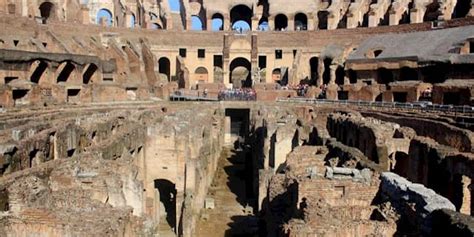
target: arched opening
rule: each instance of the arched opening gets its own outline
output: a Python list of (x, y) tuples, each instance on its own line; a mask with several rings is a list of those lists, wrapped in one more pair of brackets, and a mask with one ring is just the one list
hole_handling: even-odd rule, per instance
[(233, 60), (230, 65), (230, 76), (229, 81), (232, 85), (233, 83), (234, 88), (246, 87), (250, 87), (252, 86), (251, 75), (250, 73), (251, 69), (251, 65), (250, 61), (244, 58), (240, 57)]
[(439, 12), (440, 5), (437, 0), (434, 0), (433, 2), (426, 6), (426, 10), (423, 19), (424, 22), (435, 21), (436, 21), (441, 14), (440, 10)]
[(41, 79), (41, 78), (48, 67), (48, 65), (46, 62), (42, 61), (36, 61), (35, 63), (37, 64), (36, 68), (32, 74), (30, 78), (30, 81), (34, 83), (39, 83)]
[(224, 23), (223, 19), (224, 19), (223, 15), (219, 13), (217, 13), (212, 16), (212, 31), (223, 31), (224, 29)]
[(95, 76), (98, 69), (97, 65), (96, 65), (92, 63), (92, 64), (89, 65), (83, 75), (83, 84), (90, 84), (88, 83), (93, 82), (93, 77)]
[(136, 20), (136, 18), (134, 14), (131, 14), (130, 21), (130, 28), (135, 28)]
[(324, 65), (323, 80), (323, 84), (329, 84), (331, 77), (330, 79), (331, 72), (329, 71), (331, 71), (330, 67), (332, 63), (332, 59), (330, 58), (325, 58), (323, 61)]
[(452, 18), (461, 18), (466, 17), (469, 12), (471, 8), (471, 0), (457, 0), (457, 2), (452, 15)]
[(272, 73), (272, 81), (276, 83), (280, 83), (281, 77), (281, 69), (279, 68), (277, 68), (273, 70)]
[(200, 17), (195, 15), (194, 15), (192, 16), (191, 17), (191, 30), (198, 31), (202, 31), (203, 29), (203, 24)]
[(67, 82), (67, 81), (75, 69), (75, 66), (70, 62), (66, 62), (65, 66), (64, 67), (60, 73), (57, 78), (57, 82)]
[(318, 21), (319, 19), (318, 25), (318, 29), (328, 29), (328, 20), (329, 12), (327, 11), (319, 11), (318, 14)]
[(110, 10), (106, 9), (100, 9), (98, 13), (97, 14), (97, 19), (96, 23), (103, 26), (112, 26), (113, 20), (113, 16)]
[(377, 71), (377, 83), (382, 84), (388, 84), (394, 81), (393, 78), (393, 73), (389, 70), (385, 68), (379, 68)]
[(294, 23), (295, 25), (295, 30), (299, 31), (303, 31), (307, 30), (307, 22), (308, 22), (306, 14), (302, 13), (299, 13), (295, 15)]
[(168, 0), (169, 6), (170, 7), (170, 11), (175, 12), (180, 12), (181, 7), (180, 0)]
[(406, 153), (398, 151), (391, 155), (395, 157), (392, 157), (392, 158), (394, 162), (394, 165), (392, 165), (392, 169), (391, 171), (403, 177), (408, 177), (409, 160), (409, 156)]
[(275, 24), (274, 29), (277, 31), (286, 31), (288, 27), (288, 18), (283, 14), (278, 14), (275, 18)]
[(262, 17), (259, 22), (258, 30), (261, 31), (268, 31), (269, 29), (268, 18), (266, 17)]
[(158, 63), (159, 73), (163, 75), (165, 75), (167, 80), (170, 81), (170, 73), (171, 69), (170, 60), (168, 58), (164, 57), (163, 57), (159, 59)]
[(155, 30), (159, 30), (163, 29), (161, 25), (157, 23), (153, 23), (151, 26), (151, 28)]
[(46, 24), (48, 19), (53, 18), (55, 14), (55, 6), (53, 3), (49, 2), (43, 2), (39, 7), (40, 13), (42, 20), (43, 24)]
[(415, 69), (407, 67), (402, 67), (400, 70), (400, 75), (399, 80), (402, 81), (407, 81), (411, 80), (413, 81), (417, 81), (419, 80), (418, 76), (418, 72)]
[(319, 74), (319, 58), (317, 57), (312, 57), (310, 60), (310, 72), (311, 84), (315, 85), (317, 80), (318, 80)]
[(175, 184), (168, 180), (162, 179), (154, 180), (154, 185), (155, 189), (158, 189), (161, 206), (165, 209), (160, 211), (161, 216), (165, 217), (168, 224), (172, 229), (176, 230), (176, 200), (177, 192)]
[(196, 80), (200, 83), (207, 83), (208, 81), (208, 70), (204, 67), (199, 67), (195, 70)]
[(251, 30), (251, 19), (253, 15), (253, 13), (251, 9), (247, 6), (243, 5), (238, 5), (233, 7), (230, 13), (230, 16), (233, 30), (234, 29)]

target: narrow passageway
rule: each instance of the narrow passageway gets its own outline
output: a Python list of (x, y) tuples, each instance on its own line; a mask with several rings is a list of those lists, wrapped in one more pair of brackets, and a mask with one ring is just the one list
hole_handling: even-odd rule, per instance
[(214, 199), (215, 209), (208, 209), (204, 210), (200, 219), (197, 224), (196, 233), (196, 237), (213, 237), (236, 236), (257, 236), (258, 226), (258, 220), (253, 213), (253, 209), (251, 205), (251, 200), (247, 199), (246, 188), (246, 173), (245, 156), (246, 152), (240, 148), (233, 149), (231, 148), (225, 148), (220, 159), (218, 168), (212, 185), (209, 190), (208, 197)]

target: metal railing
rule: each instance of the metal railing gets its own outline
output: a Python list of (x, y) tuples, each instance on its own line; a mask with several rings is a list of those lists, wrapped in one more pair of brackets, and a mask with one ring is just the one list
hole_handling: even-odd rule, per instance
[(218, 99), (217, 98), (213, 98), (201, 96), (197, 96), (183, 95), (170, 95), (170, 101), (218, 101)]
[(307, 103), (323, 105), (339, 105), (356, 106), (363, 107), (386, 108), (406, 109), (423, 111), (444, 112), (470, 114), (474, 115), (474, 106), (465, 105), (463, 106), (446, 105), (434, 104), (419, 102), (411, 103), (389, 102), (360, 101), (340, 100), (313, 99), (306, 98), (280, 98), (276, 101), (280, 102), (301, 103)]

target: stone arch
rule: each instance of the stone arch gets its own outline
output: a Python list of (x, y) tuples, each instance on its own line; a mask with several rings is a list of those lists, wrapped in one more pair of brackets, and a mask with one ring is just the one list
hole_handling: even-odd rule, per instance
[(259, 22), (258, 26), (258, 30), (263, 31), (268, 31), (269, 29), (268, 17), (264, 16), (263, 15)]
[(161, 57), (158, 62), (158, 65), (159, 73), (162, 74), (166, 75), (168, 81), (171, 81), (171, 64), (170, 60), (166, 57)]
[(48, 68), (48, 64), (44, 61), (42, 60), (38, 60), (34, 62), (32, 66), (32, 69), (35, 68), (30, 77), (30, 80), (31, 82), (39, 84), (45, 73)]
[(94, 82), (94, 80), (95, 79), (96, 79), (95, 81), (99, 81), (97, 79), (98, 72), (97, 74), (98, 69), (97, 65), (93, 63), (90, 63), (86, 68), (83, 74), (83, 84), (89, 84), (90, 82)]
[(308, 19), (306, 14), (302, 13), (297, 13), (294, 18), (294, 29), (296, 30), (300, 30), (304, 31), (307, 30), (308, 26)]
[(281, 78), (281, 69), (279, 68), (274, 68), (276, 69), (272, 70), (272, 81), (278, 83), (280, 82)]
[(251, 64), (249, 60), (245, 58), (241, 57), (240, 57), (233, 59), (229, 66), (230, 72), (229, 82), (238, 88), (241, 87), (250, 87), (252, 83), (251, 80)]
[(96, 23), (100, 25), (107, 26), (112, 26), (113, 22), (113, 16), (112, 12), (109, 9), (103, 8), (98, 11), (97, 16)]
[(47, 1), (48, 2), (43, 2), (39, 7), (40, 15), (42, 19), (43, 24), (46, 24), (49, 18), (50, 19), (54, 19), (56, 16), (56, 8), (55, 4), (52, 3)]
[(198, 31), (202, 31), (204, 29), (204, 25), (202, 20), (199, 16), (195, 15), (192, 15), (191, 18), (191, 30)]
[(242, 21), (248, 24), (250, 30), (252, 30), (251, 25), (252, 27), (252, 22), (251, 20), (253, 16), (253, 12), (250, 7), (249, 7), (245, 5), (241, 4), (233, 7), (230, 12), (231, 23), (233, 28), (235, 27), (235, 23)]
[(196, 68), (195, 72), (196, 78), (197, 81), (202, 82), (200, 81), (204, 82), (208, 82), (208, 70), (204, 67), (201, 66), (201, 67)]
[(177, 192), (176, 185), (172, 182), (166, 179), (155, 179), (154, 182), (154, 188), (158, 190), (159, 196), (159, 201), (164, 208), (164, 212), (160, 211), (166, 219), (166, 221), (171, 228), (172, 229), (176, 229), (177, 224), (176, 211), (176, 200)]
[(58, 74), (57, 79), (57, 83), (62, 82), (66, 82), (68, 81), (75, 70), (76, 69), (75, 65), (70, 62), (71, 61), (67, 61), (62, 64), (61, 64), (60, 68), (63, 65), (61, 72)]
[(274, 29), (277, 31), (283, 31), (287, 29), (288, 27), (288, 17), (286, 15), (282, 14), (279, 14), (275, 16), (274, 25)]
[(220, 13), (216, 13), (212, 15), (211, 20), (211, 27), (212, 31), (223, 31), (224, 29), (224, 18), (222, 14)]

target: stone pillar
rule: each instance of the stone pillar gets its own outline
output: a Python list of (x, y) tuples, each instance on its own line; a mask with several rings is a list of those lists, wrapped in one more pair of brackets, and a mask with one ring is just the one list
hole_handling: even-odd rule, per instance
[(309, 14), (311, 15), (308, 15), (307, 28), (308, 31), (312, 31), (315, 30), (315, 16), (313, 14)]
[(274, 31), (275, 29), (275, 23), (274, 18), (269, 18), (268, 21), (268, 25), (269, 31)]
[(231, 117), (227, 116), (226, 115), (224, 123), (224, 127), (225, 139), (224, 137), (225, 144), (232, 144), (231, 129)]
[(471, 215), (473, 212), (473, 210), (471, 210), (472, 197), (471, 196), (472, 182), (470, 178), (466, 176), (463, 175), (461, 180), (462, 182), (462, 204), (460, 210), (460, 212), (467, 215)]
[(212, 19), (210, 19), (208, 18), (206, 22), (207, 22), (206, 26), (206, 30), (208, 31), (212, 31)]
[(253, 17), (251, 20), (251, 31), (257, 31), (259, 22), (259, 19), (257, 17)]
[(223, 27), (224, 31), (228, 31), (232, 29), (232, 25), (230, 24), (232, 24), (229, 16), (224, 16), (223, 23)]
[(291, 19), (289, 17), (288, 21), (288, 25), (287, 27), (288, 31), (292, 31), (296, 30), (295, 27), (294, 17), (293, 19)]
[(336, 65), (330, 65), (330, 80), (329, 84), (332, 85), (336, 84), (336, 71), (338, 66)]

